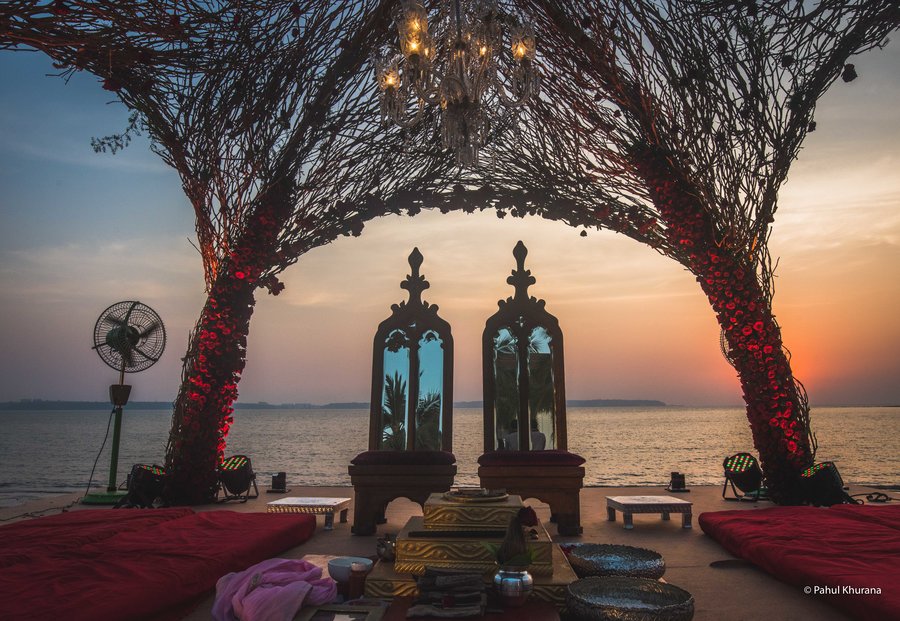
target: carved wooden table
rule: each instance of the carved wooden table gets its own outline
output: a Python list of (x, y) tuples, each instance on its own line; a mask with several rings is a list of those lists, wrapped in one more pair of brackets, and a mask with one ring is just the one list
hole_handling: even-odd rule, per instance
[[(487, 612), (483, 616), (465, 617), (471, 621), (559, 621), (560, 617), (553, 605), (547, 602), (530, 598), (523, 607), (508, 608), (501, 611)], [(399, 597), (394, 599), (381, 621), (404, 621), (408, 619), (434, 619), (434, 617), (406, 617), (406, 611), (410, 607), (413, 597)]]
[(682, 513), (682, 527), (688, 529), (692, 528), (692, 502), (668, 496), (615, 496), (607, 498), (608, 521), (615, 521), (615, 513), (617, 509), (623, 513), (624, 529), (633, 529), (632, 514), (637, 513), (660, 513), (663, 520), (669, 520), (670, 513)]
[(340, 512), (340, 522), (346, 524), (350, 498), (316, 497), (286, 497), (281, 499), (267, 503), (267, 512), (274, 513), (292, 513), (325, 514), (324, 530), (333, 530), (334, 512)]

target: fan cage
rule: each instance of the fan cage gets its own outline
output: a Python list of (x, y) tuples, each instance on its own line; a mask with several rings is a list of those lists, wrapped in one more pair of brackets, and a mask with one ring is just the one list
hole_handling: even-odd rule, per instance
[(93, 337), (95, 349), (103, 362), (115, 370), (130, 373), (142, 371), (150, 367), (158, 361), (165, 348), (166, 338), (164, 325), (158, 314), (150, 307), (138, 301), (124, 301), (113, 304), (103, 311), (95, 325)]

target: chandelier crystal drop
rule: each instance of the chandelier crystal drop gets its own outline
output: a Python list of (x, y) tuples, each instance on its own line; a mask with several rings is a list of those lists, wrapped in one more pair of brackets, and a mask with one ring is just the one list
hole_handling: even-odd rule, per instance
[[(487, 143), (493, 118), (499, 114), (499, 104), (511, 109), (520, 107), (539, 94), (541, 73), (535, 61), (536, 41), (532, 25), (519, 23), (513, 16), (500, 10), (495, 0), (454, 0), (440, 3), (433, 35), (429, 27), (427, 11), (422, 0), (401, 0), (391, 14), (399, 35), (400, 49), (390, 48), (381, 51), (373, 59), (383, 121), (409, 129), (422, 121), (426, 105), (440, 106), (441, 135), (444, 148), (453, 149), (461, 166), (477, 165), (479, 149)], [(508, 31), (509, 59), (502, 63), (504, 30)], [(410, 98), (415, 98), (415, 112), (408, 113)]]

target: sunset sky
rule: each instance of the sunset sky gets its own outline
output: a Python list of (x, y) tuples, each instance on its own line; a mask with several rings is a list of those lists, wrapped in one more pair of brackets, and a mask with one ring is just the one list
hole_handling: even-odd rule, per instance
[[(277, 298), (261, 294), (251, 326), (247, 369), (240, 385), (241, 401), (296, 402), (367, 401), (370, 389), (372, 336), (392, 304), (406, 298), (398, 285), (408, 272), (407, 255), (417, 245), (425, 257), (422, 270), (432, 286), (424, 295), (452, 325), (456, 351), (455, 399), (481, 399), (480, 339), (485, 320), (512, 289), (504, 282), (514, 264), (512, 248), (520, 238), (529, 249), (527, 265), (538, 280), (531, 293), (545, 300), (564, 328), (568, 398), (643, 398), (688, 405), (739, 405), (742, 397), (734, 372), (720, 354), (716, 318), (691, 275), (674, 262), (629, 239), (605, 231), (580, 238), (576, 229), (543, 220), (426, 212), (414, 218), (390, 216), (369, 223), (360, 238), (344, 238), (309, 253), (283, 275), (287, 289)], [(0, 273), (0, 401), (25, 398), (102, 400), (118, 376), (90, 350), (94, 322), (103, 309), (120, 300), (140, 300), (157, 310), (166, 322), (169, 344), (161, 362), (130, 379), (133, 400), (172, 400), (180, 382), (180, 359), (205, 297), (199, 256), (188, 241), (194, 236), (192, 214), (177, 177), (140, 139), (117, 156), (93, 154), (89, 139), (123, 130), (128, 113), (90, 75), (77, 75), (68, 83), (47, 76), (51, 64), (40, 54), (1, 52), (0, 61)], [(806, 385), (813, 405), (900, 403), (900, 47), (896, 44), (854, 60), (861, 78), (849, 85), (839, 81), (819, 104), (816, 131), (810, 135), (781, 195), (770, 247), (778, 261), (775, 308), (797, 377)]]

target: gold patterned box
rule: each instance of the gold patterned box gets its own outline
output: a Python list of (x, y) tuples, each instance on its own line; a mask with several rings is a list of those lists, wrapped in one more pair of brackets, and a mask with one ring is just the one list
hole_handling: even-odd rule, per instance
[(463, 501), (451, 499), (447, 493), (432, 493), (423, 506), (424, 528), (431, 530), (465, 530), (506, 529), (511, 518), (516, 515), (523, 505), (521, 498), (516, 495), (504, 495), (502, 499), (468, 500)]
[[(496, 568), (494, 553), (486, 544), (493, 544), (498, 547), (505, 537), (505, 528), (484, 529), (479, 531), (445, 530), (425, 529), (423, 517), (415, 516), (410, 518), (406, 525), (396, 537), (394, 570), (400, 573), (423, 574), (426, 566), (438, 568), (491, 572)], [(553, 572), (552, 561), (552, 542), (543, 525), (539, 524), (534, 528), (538, 534), (537, 540), (527, 542), (533, 554), (533, 561), (528, 571), (534, 576), (549, 575)]]
[[(551, 603), (559, 610), (564, 610), (567, 585), (578, 579), (558, 545), (554, 544), (552, 548), (552, 575), (534, 575), (533, 597)], [(379, 560), (367, 577), (365, 585), (365, 593), (367, 597), (388, 598), (417, 595), (417, 590), (414, 578), (408, 574), (399, 573), (394, 564)], [(485, 584), (490, 584), (494, 571), (485, 572)]]

